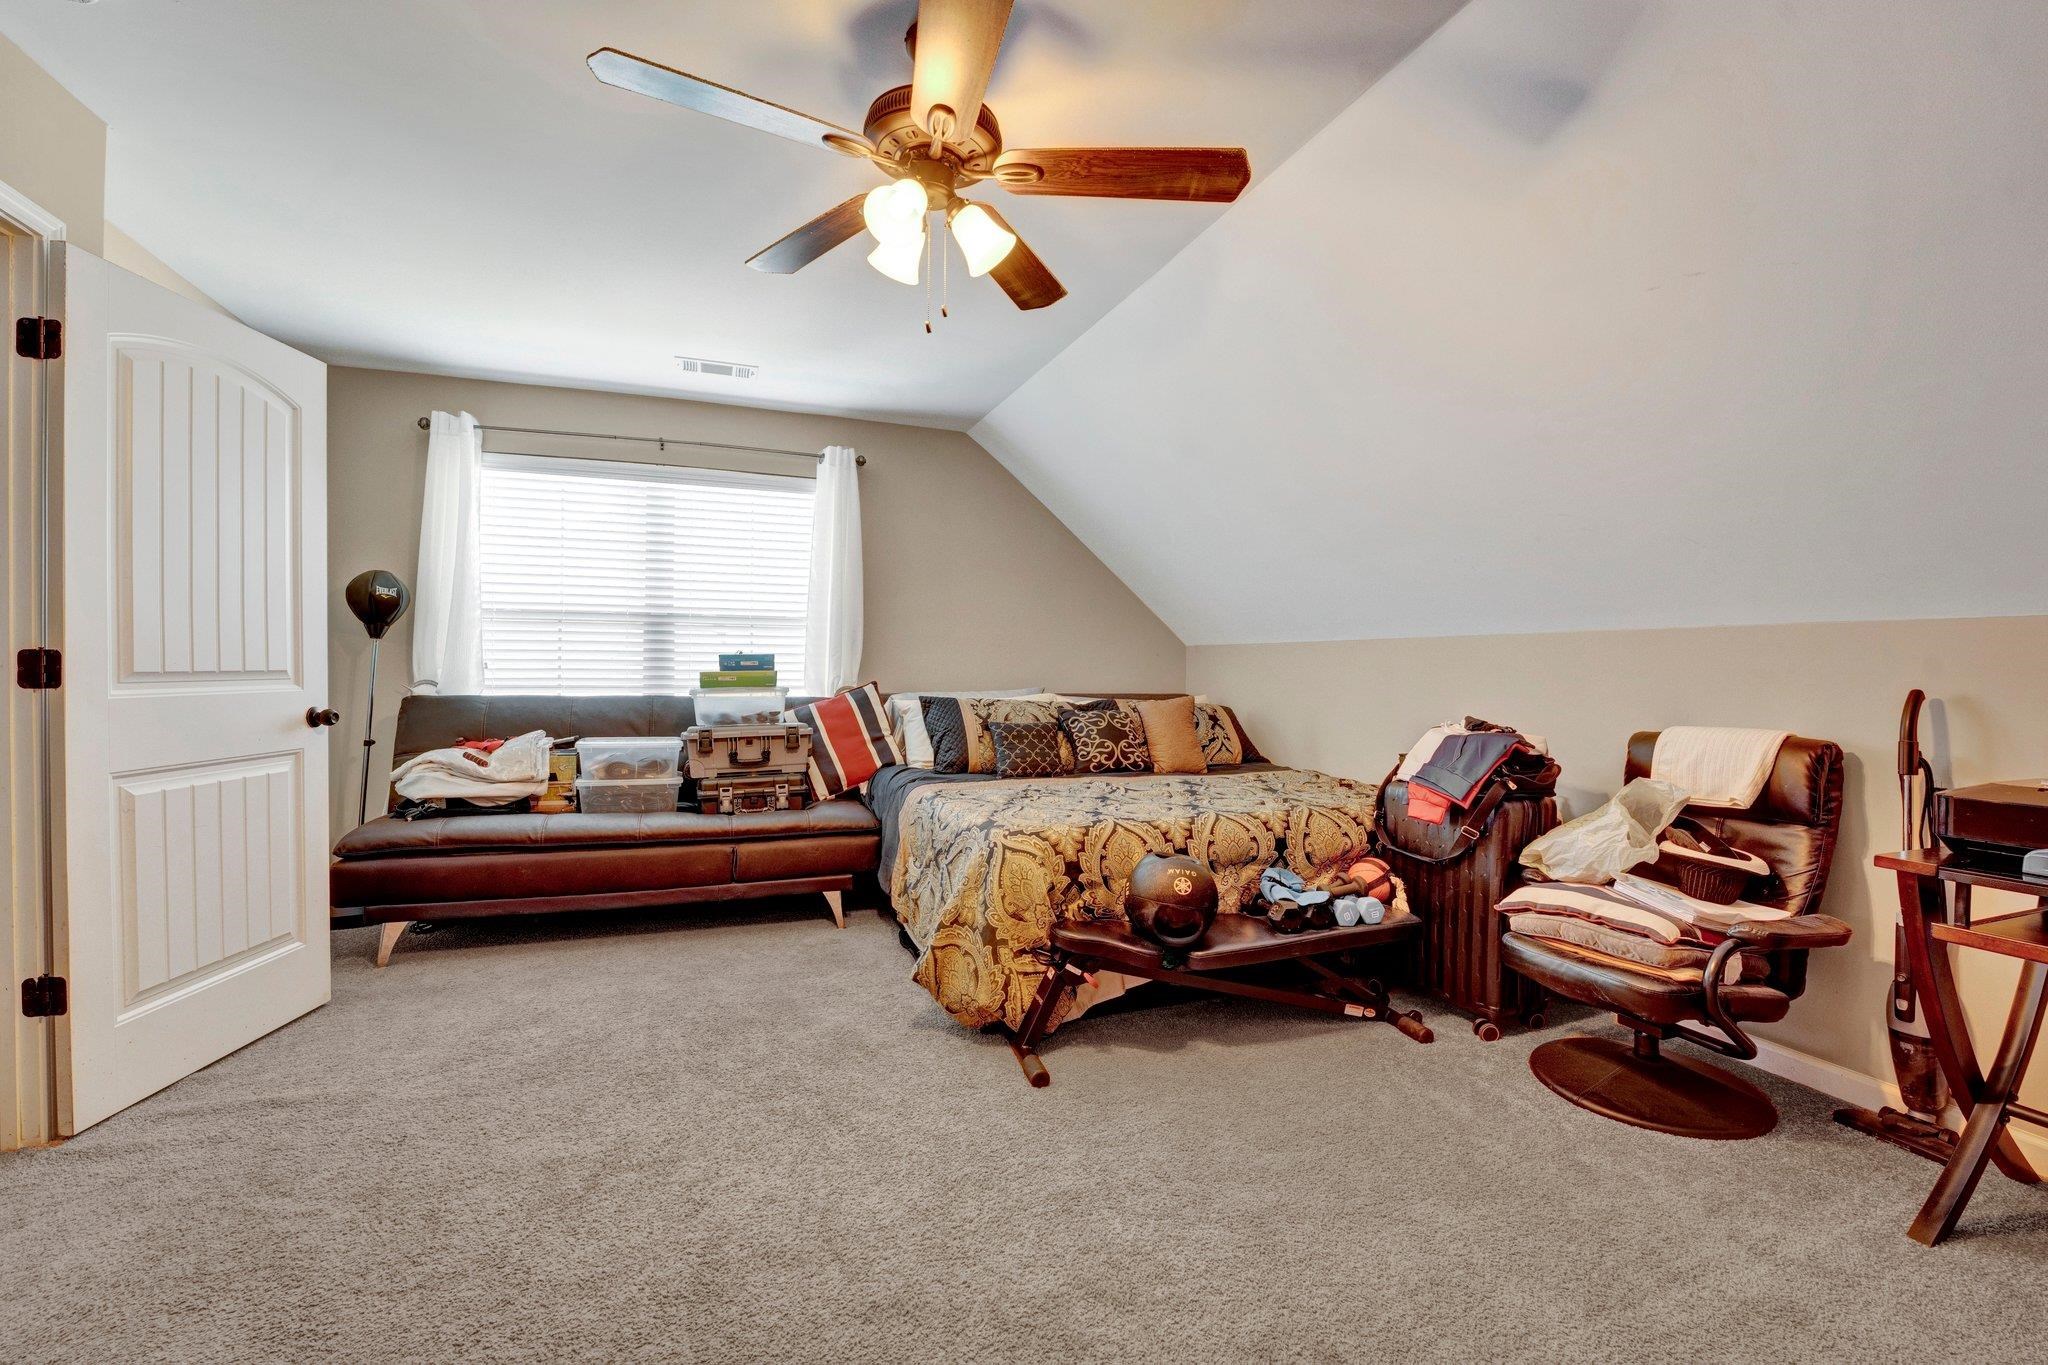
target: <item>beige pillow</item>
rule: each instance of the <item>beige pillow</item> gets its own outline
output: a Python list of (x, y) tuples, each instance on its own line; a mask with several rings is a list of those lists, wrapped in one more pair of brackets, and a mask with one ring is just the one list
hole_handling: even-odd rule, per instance
[(1201, 773), (1207, 771), (1207, 763), (1196, 720), (1196, 705), (1191, 695), (1158, 700), (1137, 700), (1130, 703), (1142, 720), (1154, 771), (1160, 773)]

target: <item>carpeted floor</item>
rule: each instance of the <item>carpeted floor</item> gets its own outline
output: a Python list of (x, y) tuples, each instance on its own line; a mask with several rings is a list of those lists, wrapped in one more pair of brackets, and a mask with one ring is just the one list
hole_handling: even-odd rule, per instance
[(1210, 999), (1090, 1019), (1048, 1044), (1053, 1087), (1031, 1091), (1000, 1040), (960, 1030), (914, 987), (892, 929), (867, 912), (836, 933), (816, 901), (705, 914), (457, 926), (405, 942), (388, 971), (368, 968), (370, 930), (337, 935), (333, 1004), (60, 1147), (0, 1159), (0, 1356), (12, 1361), (607, 1359), (767, 1360), (1248, 1359), (1740, 1361), (2039, 1359), (2033, 1307), (2048, 1257), (2048, 1193), (1988, 1177), (1957, 1238), (1931, 1253), (1903, 1235), (1934, 1168), (1832, 1125), (1824, 1097), (1767, 1080), (1785, 1114), (1777, 1133), (1747, 1145), (1685, 1142), (1605, 1122), (1556, 1100), (1526, 1073), (1527, 1036), (1482, 1045), (1456, 1016), (1433, 1010), (1439, 1041), (1422, 1048), (1389, 1029)]

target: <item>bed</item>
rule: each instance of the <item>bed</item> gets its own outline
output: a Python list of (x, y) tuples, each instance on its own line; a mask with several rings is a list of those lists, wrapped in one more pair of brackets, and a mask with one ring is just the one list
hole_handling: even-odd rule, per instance
[[(874, 776), (866, 798), (882, 825), (881, 881), (917, 957), (914, 978), (958, 1022), (973, 1027), (1021, 1028), (1044, 969), (1039, 957), (1057, 920), (1120, 918), (1131, 871), (1146, 854), (1186, 851), (1216, 873), (1223, 914), (1254, 904), (1260, 871), (1281, 862), (1314, 885), (1328, 882), (1342, 866), (1370, 849), (1377, 785), (1261, 762), (1214, 768), (1203, 774), (1129, 773), (1020, 779), (892, 766)], [(1066, 1007), (1068, 1017), (1121, 990), (1122, 983), (1104, 981)], [(1403, 894), (1389, 913), (1407, 913)]]

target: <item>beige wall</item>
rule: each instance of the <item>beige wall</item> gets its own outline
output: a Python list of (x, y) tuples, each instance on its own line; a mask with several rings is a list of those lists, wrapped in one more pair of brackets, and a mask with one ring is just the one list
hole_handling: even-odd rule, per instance
[[(1779, 726), (1842, 744), (1847, 754), (1845, 827), (1823, 909), (1855, 926), (1856, 940), (1846, 948), (1814, 955), (1809, 992), (1782, 1023), (1757, 1030), (1760, 1036), (1867, 1077), (1889, 1078), (1881, 1005), (1891, 968), (1895, 883), (1871, 866), (1872, 852), (1899, 842), (1894, 757), (1899, 709), (1908, 688), (1922, 686), (1931, 698), (1921, 731), (1944, 785), (2048, 773), (2048, 616), (1419, 639), (1257, 646), (1197, 646), (1189, 649), (1189, 687), (1234, 703), (1262, 749), (1283, 761), (1377, 781), (1425, 727), (1470, 713), (1544, 735), (1563, 766), (1562, 794), (1569, 814), (1583, 813), (1618, 786), (1628, 734), (1677, 723)], [(1980, 1044), (2000, 1027), (2015, 971), (1985, 960), (1966, 960), (1963, 978)], [(2037, 1067), (2036, 1096), (2048, 1096), (2048, 1076)]]
[[(434, 409), (469, 411), (486, 424), (673, 436), (805, 450), (850, 443), (869, 461), (861, 473), (866, 608), (864, 673), (888, 689), (1034, 685), (1164, 690), (1182, 686), (1185, 656), (1183, 644), (999, 465), (963, 433), (676, 400), (337, 367), (329, 371), (330, 703), (345, 714), (333, 744), (336, 831), (352, 823), (369, 644), (342, 601), (342, 586), (365, 568), (387, 568), (414, 582), (426, 440), (416, 420)], [(387, 637), (380, 666), (380, 759), (388, 758), (392, 718), (409, 673), (409, 620)], [(615, 443), (598, 448), (608, 458), (661, 458), (649, 448)], [(809, 463), (784, 460), (782, 468), (810, 469)]]
[(106, 125), (4, 36), (0, 36), (0, 182), (35, 202), (42, 209), (64, 221), (68, 240), (98, 254), (102, 250), (106, 145)]
[(226, 316), (232, 316), (226, 309), (169, 266), (135, 239), (112, 222), (104, 224), (104, 257), (111, 263), (205, 306)]

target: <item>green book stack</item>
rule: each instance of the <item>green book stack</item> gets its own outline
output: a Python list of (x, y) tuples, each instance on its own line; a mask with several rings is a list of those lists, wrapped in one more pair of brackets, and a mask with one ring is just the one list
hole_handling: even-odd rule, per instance
[(730, 670), (704, 671), (699, 673), (699, 686), (703, 689), (739, 689), (772, 688), (777, 685), (777, 672), (772, 669), (759, 670)]

